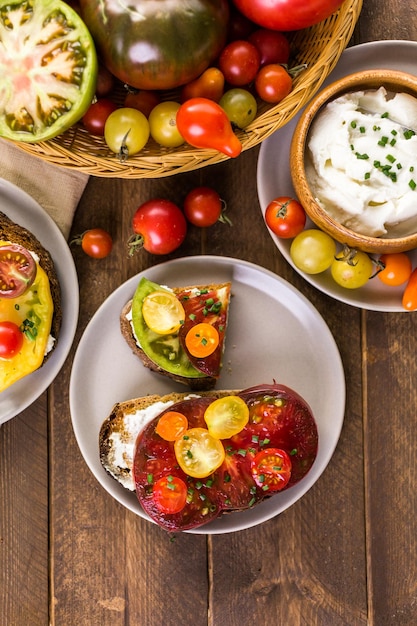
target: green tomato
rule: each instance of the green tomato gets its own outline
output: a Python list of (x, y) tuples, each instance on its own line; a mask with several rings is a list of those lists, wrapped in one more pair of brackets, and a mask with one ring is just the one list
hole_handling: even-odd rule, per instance
[(336, 283), (348, 289), (355, 289), (364, 286), (368, 281), (374, 272), (374, 268), (372, 260), (365, 252), (359, 251), (345, 247), (344, 250), (336, 255), (331, 265), (331, 274)]
[(118, 155), (122, 161), (139, 152), (147, 143), (150, 134), (149, 123), (145, 115), (137, 109), (127, 107), (123, 107), (116, 110), (109, 115), (106, 121), (104, 129), (104, 138), (109, 148)]
[(224, 93), (219, 102), (220, 105), (226, 113), (232, 125), (242, 129), (249, 125), (254, 119), (257, 113), (257, 103), (255, 98), (250, 92), (245, 89), (239, 88), (233, 88)]
[(322, 231), (315, 229), (307, 229), (298, 234), (292, 241), (290, 249), (290, 255), (296, 267), (307, 274), (317, 274), (322, 272), (329, 268), (333, 262), (336, 251), (336, 243), (330, 236)]
[(48, 140), (62, 133), (82, 118), (92, 102), (95, 90), (98, 64), (94, 44), (90, 34), (80, 16), (62, 0), (34, 0), (30, 2), (23, 0), (0, 0), (1, 27), (0, 32), (0, 69), (1, 83), (0, 106), (0, 136), (16, 141), (32, 143)]
[(149, 117), (150, 134), (155, 141), (162, 146), (167, 147), (178, 147), (185, 142), (176, 125), (176, 118), (177, 112), (180, 107), (179, 103), (172, 101), (165, 101), (156, 105), (152, 110)]

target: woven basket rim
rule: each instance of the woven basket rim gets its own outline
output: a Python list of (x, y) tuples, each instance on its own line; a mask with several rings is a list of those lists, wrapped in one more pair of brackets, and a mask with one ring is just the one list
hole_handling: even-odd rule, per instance
[[(79, 123), (60, 136), (45, 142), (33, 143), (15, 142), (21, 149), (50, 163), (98, 177), (133, 178), (158, 178), (189, 171), (228, 160), (227, 156), (215, 150), (197, 149), (186, 144), (177, 149), (166, 149), (156, 145), (129, 158), (123, 163), (107, 149), (104, 139), (90, 136)], [(236, 131), (242, 144), (242, 152), (252, 148), (260, 143), (291, 120), (315, 94), (335, 66), (351, 38), (362, 8), (363, 0), (345, 0), (338, 11), (325, 20), (310, 28), (294, 34), (293, 44), (296, 49), (300, 41), (312, 39), (316, 47), (312, 45), (307, 51), (311, 57), (318, 48), (316, 40), (323, 46), (318, 61), (312, 63), (295, 79), (291, 93), (280, 103), (260, 112), (253, 122), (243, 131)]]

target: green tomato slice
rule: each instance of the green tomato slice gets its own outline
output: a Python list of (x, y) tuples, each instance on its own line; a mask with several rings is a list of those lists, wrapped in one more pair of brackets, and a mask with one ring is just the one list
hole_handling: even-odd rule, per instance
[(0, 135), (8, 139), (33, 143), (50, 139), (65, 131), (82, 117), (91, 103), (95, 90), (97, 74), (97, 56), (92, 38), (82, 19), (74, 10), (61, 0), (0, 0)]

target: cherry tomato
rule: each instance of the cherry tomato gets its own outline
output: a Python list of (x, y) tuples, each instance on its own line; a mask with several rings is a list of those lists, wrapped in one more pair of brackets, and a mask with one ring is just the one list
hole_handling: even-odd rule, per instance
[(290, 56), (290, 45), (289, 40), (286, 35), (278, 31), (260, 28), (249, 35), (248, 41), (255, 45), (261, 56), (261, 66), (272, 64), (287, 64)]
[(368, 281), (372, 275), (374, 270), (373, 262), (369, 256), (364, 252), (351, 249), (345, 246), (343, 250), (336, 255), (331, 266), (331, 274), (336, 283), (348, 289), (355, 289), (364, 286)]
[(37, 267), (34, 259), (28, 250), (18, 244), (9, 244), (0, 246), (0, 298), (16, 298), (23, 294), (33, 283), (37, 273)]
[(228, 32), (227, 41), (241, 40), (247, 40), (249, 36), (258, 26), (254, 22), (250, 20), (239, 11), (232, 5), (230, 8), (230, 15), (228, 25)]
[(128, 108), (133, 108), (138, 110), (144, 114), (148, 118), (152, 110), (161, 100), (159, 95), (157, 92), (150, 90), (140, 90), (138, 91), (129, 91), (126, 96), (124, 102), (124, 106)]
[(225, 209), (225, 205), (217, 191), (209, 187), (203, 186), (192, 189), (185, 198), (183, 206), (185, 216), (189, 222), (198, 227), (209, 227), (213, 225), (218, 221), (226, 221), (230, 222), (223, 214)]
[(262, 67), (257, 74), (255, 81), (255, 89), (259, 97), (266, 102), (271, 103), (278, 103), (284, 99), (292, 90), (292, 78), (286, 69), (282, 65), (276, 64), (270, 64)]
[(287, 485), (291, 477), (292, 465), (290, 457), (286, 451), (278, 448), (267, 448), (256, 454), (252, 462), (251, 469), (253, 477), (258, 486), (267, 491), (280, 491)]
[(213, 325), (203, 322), (198, 324), (197, 324), (190, 329), (186, 335), (185, 340), (185, 344), (188, 351), (192, 356), (199, 358), (205, 358), (214, 352), (219, 344), (219, 334), (217, 329)]
[(0, 321), (0, 358), (6, 359), (10, 359), (16, 355), (20, 350), (22, 348), (24, 336), (18, 325), (9, 321)]
[(236, 40), (226, 45), (223, 49), (218, 60), (219, 67), (228, 83), (233, 86), (242, 86), (247, 85), (253, 81), (260, 67), (261, 59), (260, 53), (256, 47), (248, 41), (244, 40)]
[(169, 475), (161, 478), (153, 485), (153, 498), (156, 505), (162, 513), (173, 514), (178, 513), (184, 508), (187, 498), (187, 485), (182, 479), (176, 476)]
[(138, 207), (134, 214), (132, 221), (133, 230), (135, 234), (129, 241), (129, 251), (131, 255), (134, 254), (135, 250), (142, 247), (151, 254), (162, 255), (171, 253), (181, 245), (185, 238), (187, 229), (187, 225), (185, 217), (183, 213), (177, 205), (166, 199), (157, 198), (147, 201)]
[(106, 121), (110, 114), (117, 109), (117, 105), (112, 101), (106, 98), (102, 98), (92, 103), (82, 119), (84, 126), (89, 133), (93, 135), (102, 136), (104, 135), (104, 129)]
[(234, 134), (233, 129), (225, 111), (221, 108), (219, 104), (207, 98), (191, 98), (182, 104), (177, 114), (177, 125), (180, 132), (186, 142), (195, 147), (213, 149), (220, 151), (230, 157), (236, 157), (241, 153), (242, 145), (238, 137)]
[(156, 433), (162, 438), (167, 441), (174, 441), (183, 436), (188, 427), (188, 420), (185, 415), (177, 411), (168, 411), (161, 416), (156, 427)]
[(101, 259), (107, 257), (110, 253), (112, 249), (113, 243), (111, 235), (103, 229), (99, 228), (95, 228), (86, 231), (80, 235), (78, 235), (72, 239), (71, 244), (81, 245), (83, 251), (89, 256), (96, 259)]
[(220, 69), (214, 67), (210, 67), (205, 70), (201, 76), (187, 84), (182, 88), (180, 98), (182, 102), (194, 97), (203, 97), (219, 102), (224, 90), (224, 76)]
[(249, 409), (246, 403), (238, 396), (231, 395), (216, 400), (209, 405), (206, 410), (204, 415), (204, 419), (207, 425), (209, 433), (214, 437), (220, 439), (227, 439), (240, 432), (247, 425), (249, 418)]
[(329, 235), (317, 229), (307, 229), (298, 234), (293, 240), (290, 247), (290, 255), (297, 268), (308, 274), (315, 274), (323, 272), (330, 267), (334, 259), (336, 252), (336, 243)]
[(405, 253), (393, 253), (382, 255), (379, 260), (378, 265), (383, 268), (377, 273), (378, 278), (385, 284), (391, 286), (398, 286), (404, 284), (410, 277), (412, 270), (412, 264), (409, 256)]
[(242, 12), (247, 18), (260, 25), (274, 30), (283, 31), (293, 31), (303, 29), (313, 25), (323, 20), (329, 16), (339, 8), (344, 0), (233, 0), (238, 10)]
[(255, 98), (248, 90), (240, 88), (234, 88), (225, 92), (219, 102), (220, 106), (224, 109), (232, 125), (241, 129), (245, 128), (255, 119), (257, 112), (257, 103)]
[(149, 138), (149, 123), (145, 115), (136, 109), (126, 107), (122, 107), (112, 112), (106, 120), (104, 131), (104, 138), (110, 150), (117, 154), (121, 161), (125, 161), (129, 157), (139, 152), (146, 144)]
[(304, 230), (306, 219), (306, 215), (304, 209), (300, 203), (293, 198), (286, 196), (282, 196), (271, 201), (268, 205), (265, 212), (265, 220), (267, 225), (271, 230), (275, 234), (281, 238), (293, 238)]
[(402, 299), (402, 304), (403, 308), (409, 311), (413, 311), (417, 309), (417, 267), (411, 274), (404, 291)]
[(180, 104), (173, 101), (165, 101), (156, 105), (152, 110), (149, 116), (149, 120), (150, 134), (155, 141), (162, 146), (167, 147), (177, 147), (183, 144), (185, 141), (178, 129), (176, 122), (176, 117)]
[(208, 476), (221, 466), (225, 458), (225, 451), (223, 445), (220, 440), (210, 435), (207, 429), (198, 427), (196, 428), (188, 429), (183, 436), (175, 441), (174, 446), (176, 459), (181, 468), (186, 474), (195, 478), (203, 478)]
[(146, 325), (154, 332), (161, 335), (166, 335), (177, 332), (184, 322), (185, 316), (184, 307), (174, 293), (160, 290), (152, 292), (143, 299), (142, 312)]

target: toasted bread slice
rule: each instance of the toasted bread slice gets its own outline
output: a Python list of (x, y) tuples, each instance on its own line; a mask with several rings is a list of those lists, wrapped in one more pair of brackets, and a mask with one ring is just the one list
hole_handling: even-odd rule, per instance
[[(179, 383), (188, 386), (191, 390), (198, 391), (207, 391), (213, 389), (217, 381), (218, 376), (201, 375), (195, 378), (169, 372), (164, 369), (150, 358), (145, 352), (139, 344), (134, 334), (131, 322), (130, 314), (132, 306), (132, 299), (123, 308), (120, 317), (120, 324), (122, 335), (132, 350), (134, 354), (140, 358), (144, 366), (157, 373), (166, 376)], [(205, 289), (218, 291), (222, 290), (222, 296), (223, 308), (227, 327), (228, 311), (230, 299), (231, 283), (223, 283), (204, 286), (192, 286), (171, 289), (177, 296), (185, 292)], [(224, 339), (220, 348), (222, 358), (224, 349), (225, 341)], [(218, 373), (220, 375), (221, 361)]]
[(60, 285), (53, 260), (50, 254), (42, 245), (36, 237), (28, 230), (22, 226), (14, 222), (4, 213), (0, 212), (0, 241), (9, 241), (12, 243), (20, 244), (28, 250), (33, 252), (38, 256), (40, 265), (48, 276), (50, 285), (51, 294), (54, 305), (54, 309), (51, 328), (51, 333), (55, 340), (53, 348), (45, 356), (44, 363), (48, 358), (57, 344), (62, 320), (61, 295)]
[(135, 487), (132, 475), (133, 458), (136, 439), (142, 428), (165, 409), (179, 401), (198, 395), (199, 397), (208, 396), (214, 399), (236, 393), (232, 391), (210, 391), (196, 394), (189, 392), (172, 393), (161, 396), (157, 395), (151, 395), (115, 404), (110, 414), (102, 424), (99, 435), (99, 454), (102, 465), (106, 472), (114, 478), (128, 490), (134, 491)]

